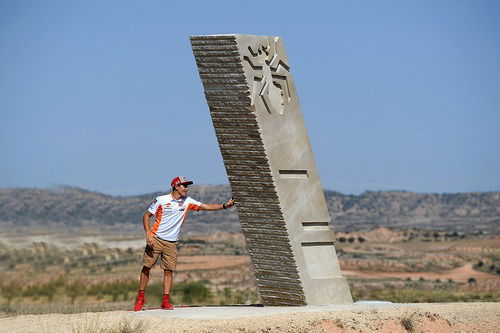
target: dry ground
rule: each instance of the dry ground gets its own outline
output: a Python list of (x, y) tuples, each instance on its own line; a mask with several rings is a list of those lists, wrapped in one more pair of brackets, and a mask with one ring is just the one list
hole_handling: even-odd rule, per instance
[(470, 279), (473, 278), (477, 280), (489, 280), (500, 281), (500, 276), (479, 271), (473, 269), (472, 263), (468, 263), (463, 266), (458, 268), (443, 272), (390, 272), (368, 271), (342, 270), (343, 276), (350, 277), (355, 277), (367, 279), (396, 278), (403, 279), (410, 278), (415, 280), (421, 278), (432, 280), (439, 279), (443, 280), (452, 279), (458, 282), (466, 282)]
[[(343, 274), (348, 280), (355, 300), (389, 300), (395, 302), (433, 302), (476, 301), (491, 302), (500, 300), (500, 235), (466, 235), (449, 238), (444, 232), (432, 233), (425, 231), (396, 231), (385, 228), (378, 228), (367, 232), (339, 233), (336, 248)], [(128, 309), (134, 301), (144, 242), (143, 233), (117, 235), (96, 230), (59, 234), (52, 230), (41, 232), (24, 239), (16, 233), (0, 229), (0, 315), (51, 312), (55, 306), (80, 306), (85, 311), (94, 311), (93, 304), (124, 303), (107, 309)], [(255, 278), (242, 234), (234, 234), (221, 232), (208, 235), (183, 235), (175, 280), (176, 286), (184, 282), (199, 281), (211, 290), (213, 297), (203, 302), (182, 300), (184, 294), (178, 293), (173, 295), (177, 304), (248, 304), (260, 302), (257, 292)], [(153, 270), (151, 284), (160, 284), (162, 276), (161, 268), (157, 267)], [(83, 291), (71, 298), (73, 284), (84, 286)], [(113, 283), (124, 283), (128, 286), (119, 286), (121, 293), (109, 292), (117, 289)], [(97, 293), (91, 290), (97, 286), (110, 288)], [(18, 288), (14, 296), (9, 294), (13, 286)], [(60, 280), (64, 282), (57, 286), (52, 285)]]
[(500, 325), (500, 303), (442, 303), (440, 304), (411, 304), (390, 308), (378, 308), (355, 311), (349, 310), (310, 312), (302, 312), (299, 307), (297, 312), (284, 314), (230, 319), (195, 319), (173, 318), (176, 310), (160, 316), (145, 318), (134, 313), (121, 311), (98, 313), (30, 315), (12, 317), (0, 319), (0, 332), (54, 332), (125, 332), (124, 327), (136, 332), (152, 332), (156, 333), (165, 332), (333, 332), (337, 333), (352, 332), (383, 332), (387, 333), (402, 332), (438, 332), (442, 333), (461, 332), (498, 332)]

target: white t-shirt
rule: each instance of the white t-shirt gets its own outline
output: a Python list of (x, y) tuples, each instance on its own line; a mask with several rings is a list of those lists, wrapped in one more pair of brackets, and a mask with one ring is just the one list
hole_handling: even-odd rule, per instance
[(169, 193), (168, 195), (158, 196), (148, 209), (149, 213), (156, 215), (154, 224), (150, 231), (153, 236), (164, 240), (173, 241), (178, 241), (181, 227), (190, 210), (194, 210), (198, 211), (201, 203), (189, 197), (185, 197), (175, 200)]

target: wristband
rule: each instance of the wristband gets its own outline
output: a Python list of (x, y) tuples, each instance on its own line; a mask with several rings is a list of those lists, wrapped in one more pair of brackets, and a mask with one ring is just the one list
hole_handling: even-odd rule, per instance
[(222, 205), (223, 209), (227, 209), (226, 205), (224, 202)]

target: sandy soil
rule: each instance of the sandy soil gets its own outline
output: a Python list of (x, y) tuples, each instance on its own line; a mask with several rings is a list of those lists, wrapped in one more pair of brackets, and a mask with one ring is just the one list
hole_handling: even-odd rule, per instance
[(343, 275), (349, 277), (372, 278), (376, 279), (385, 278), (398, 278), (402, 279), (409, 278), (416, 280), (420, 278), (431, 279), (440, 279), (444, 281), (448, 279), (452, 279), (458, 282), (467, 282), (469, 278), (474, 278), (477, 280), (487, 279), (485, 280), (500, 280), (500, 276), (479, 271), (474, 270), (471, 263), (468, 263), (461, 267), (441, 273), (429, 272), (391, 272), (369, 271), (342, 270)]
[(162, 316), (146, 318), (135, 315), (131, 312), (119, 311), (102, 313), (29, 315), (4, 318), (0, 318), (0, 332), (109, 332), (120, 332), (120, 326), (127, 325), (135, 332), (304, 332), (381, 332), (385, 333), (402, 332), (438, 332), (442, 333), (455, 332), (499, 332), (500, 322), (500, 303), (443, 303), (441, 304), (414, 304), (390, 308), (379, 308), (356, 311), (348, 310), (313, 312), (297, 312), (285, 314), (229, 319), (196, 319), (172, 318), (173, 312)]
[(236, 266), (245, 265), (250, 265), (250, 259), (248, 256), (224, 255), (213, 255), (211, 256), (179, 256), (176, 269), (177, 271), (198, 270), (208, 270), (228, 268)]

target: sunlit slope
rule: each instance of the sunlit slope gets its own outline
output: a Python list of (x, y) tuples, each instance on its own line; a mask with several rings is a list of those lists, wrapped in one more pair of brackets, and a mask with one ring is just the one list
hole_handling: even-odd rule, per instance
[[(347, 231), (369, 229), (375, 226), (384, 226), (400, 228), (412, 228), (437, 229), (455, 231), (481, 231), (497, 233), (500, 229), (500, 192), (482, 192), (447, 194), (427, 194), (398, 191), (364, 192), (360, 195), (347, 195), (332, 191), (325, 191), (325, 195), (332, 219), (332, 226), (338, 231)], [(14, 224), (18, 226), (43, 225), (61, 225), (70, 226), (132, 224), (140, 224), (144, 212), (158, 193), (130, 196), (112, 196), (72, 187), (63, 187), (56, 189), (35, 189), (31, 188), (11, 189), (0, 189), (0, 226)], [(240, 231), (236, 210), (217, 212), (193, 212), (186, 224), (186, 231), (195, 230), (199, 232), (228, 231)], [(189, 194), (201, 202), (216, 203), (223, 202), (231, 196), (229, 186), (193, 186)]]

